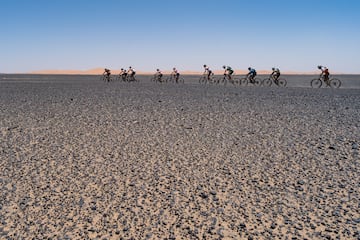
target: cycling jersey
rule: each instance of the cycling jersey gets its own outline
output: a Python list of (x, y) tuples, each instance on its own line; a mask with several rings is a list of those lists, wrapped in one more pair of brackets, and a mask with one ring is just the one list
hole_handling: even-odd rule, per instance
[(256, 75), (256, 73), (257, 75), (256, 70), (251, 68), (249, 71), (249, 75), (250, 74)]
[(229, 65), (226, 69), (226, 72), (231, 75), (231, 73), (232, 75), (234, 71), (233, 70)]
[(205, 72), (211, 72), (211, 71), (209, 67), (205, 67)]

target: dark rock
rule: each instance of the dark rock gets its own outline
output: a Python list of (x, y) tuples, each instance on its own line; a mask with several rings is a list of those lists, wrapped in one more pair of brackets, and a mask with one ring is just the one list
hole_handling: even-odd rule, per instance
[(208, 194), (204, 193), (206, 192), (201, 192), (199, 195), (201, 198), (206, 199), (208, 198)]
[(299, 180), (298, 179), (297, 184), (302, 185), (306, 184), (305, 183), (305, 181), (303, 180)]

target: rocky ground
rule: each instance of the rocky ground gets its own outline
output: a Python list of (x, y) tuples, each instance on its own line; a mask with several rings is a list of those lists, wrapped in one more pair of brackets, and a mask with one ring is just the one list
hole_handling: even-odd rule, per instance
[(254, 239), (360, 239), (360, 146), (360, 93), (358, 89), (262, 88), (258, 87), (204, 86), (193, 84), (178, 85), (170, 84), (158, 85), (147, 82), (135, 83), (104, 83), (84, 78), (64, 79), (60, 77), (46, 81), (13, 83), (3, 82), (0, 87), (0, 239)]

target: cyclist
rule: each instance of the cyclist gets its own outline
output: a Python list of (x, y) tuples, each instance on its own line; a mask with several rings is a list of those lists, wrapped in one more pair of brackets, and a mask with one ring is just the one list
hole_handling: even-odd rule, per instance
[(159, 70), (161, 69), (156, 69), (155, 77), (156, 81), (161, 82), (162, 82), (162, 77), (163, 75), (161, 71)]
[(125, 80), (127, 75), (127, 71), (123, 68), (121, 68), (121, 70), (119, 74), (120, 77), (121, 75), (122, 80)]
[(136, 73), (134, 69), (130, 66), (127, 72), (127, 74), (131, 76), (133, 78), (134, 77)]
[(225, 66), (224, 64), (223, 69), (225, 69), (224, 74), (227, 78), (228, 77), (229, 80), (232, 80), (232, 75), (234, 71), (233, 70), (230, 66)]
[(320, 79), (323, 75), (324, 76), (324, 80), (327, 84), (328, 82), (330, 73), (329, 72), (328, 68), (324, 66), (319, 65), (318, 68), (319, 69), (323, 72), (320, 74)]
[(204, 69), (204, 75), (207, 75), (207, 80), (209, 81), (210, 80), (210, 76), (214, 74), (213, 73), (211, 69), (206, 65), (203, 65)]
[(105, 76), (107, 81), (110, 81), (111, 70), (106, 68), (104, 70), (103, 76)]
[(273, 67), (272, 69), (273, 73), (272, 71), (271, 76), (275, 81), (276, 83), (277, 81), (281, 74), (280, 73), (280, 72), (279, 68), (277, 68)]
[(251, 83), (254, 83), (254, 79), (257, 74), (256, 70), (253, 68), (250, 67), (248, 68), (249, 72), (246, 76), (248, 77)]
[(174, 66), (173, 71), (171, 74), (171, 76), (175, 78), (176, 83), (178, 83), (179, 78), (180, 74), (176, 68)]

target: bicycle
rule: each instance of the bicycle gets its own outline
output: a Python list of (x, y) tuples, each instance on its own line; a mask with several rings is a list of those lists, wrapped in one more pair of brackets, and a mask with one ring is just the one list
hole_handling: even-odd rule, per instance
[(242, 85), (246, 86), (250, 83), (254, 85), (255, 86), (260, 86), (262, 83), (261, 79), (258, 78), (250, 79), (250, 76), (246, 76), (246, 77), (240, 79), (240, 85)]
[(236, 75), (228, 75), (224, 74), (223, 77), (220, 77), (217, 82), (220, 84), (220, 83), (226, 85), (228, 81), (229, 82), (232, 83), (235, 87), (236, 83), (237, 83), (241, 82), (234, 76)]
[(116, 80), (119, 81), (124, 81), (125, 83), (126, 79), (126, 76), (128, 75), (124, 74), (119, 74), (118, 76), (117, 74)]
[(203, 74), (199, 79), (199, 83), (202, 84), (207, 84), (218, 83), (214, 76), (213, 72), (208, 78), (208, 75), (207, 74)]
[(126, 82), (139, 82), (135, 77), (135, 76), (130, 74), (129, 76), (129, 73), (126, 77)]
[(112, 76), (108, 75), (101, 75), (100, 78), (100, 80), (105, 82), (109, 82), (113, 81), (113, 80)]
[(283, 78), (281, 78), (275, 79), (273, 75), (271, 75), (267, 78), (262, 80), (262, 85), (270, 87), (273, 84), (271, 83), (275, 83), (278, 87), (286, 87), (287, 83), (287, 80)]
[(163, 77), (157, 74), (154, 74), (151, 78), (150, 80), (151, 82), (162, 83), (164, 82), (162, 78)]
[(322, 86), (323, 82), (325, 83), (327, 87), (335, 88), (339, 88), (341, 85), (342, 84), (340, 80), (336, 78), (332, 78), (327, 80), (323, 79), (326, 77), (321, 75), (320, 77), (316, 78), (311, 80), (310, 84), (312, 88), (320, 88)]
[(179, 76), (177, 80), (176, 77), (173, 75), (169, 75), (171, 76), (167, 77), (165, 81), (167, 82), (174, 83), (180, 83), (184, 84), (184, 78), (183, 78)]

